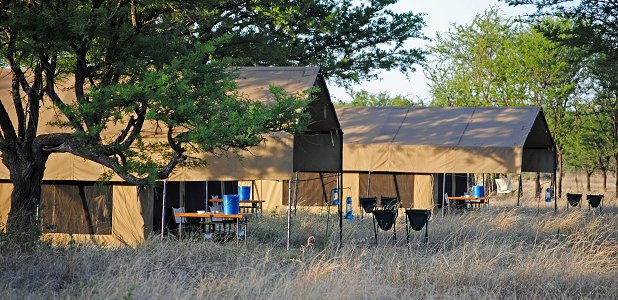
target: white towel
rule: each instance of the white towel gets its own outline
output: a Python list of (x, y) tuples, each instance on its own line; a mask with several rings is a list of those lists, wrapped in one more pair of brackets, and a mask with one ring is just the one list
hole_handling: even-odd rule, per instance
[(509, 178), (499, 178), (494, 180), (497, 186), (497, 192), (500, 193), (510, 193), (512, 190), (512, 186), (511, 179)]

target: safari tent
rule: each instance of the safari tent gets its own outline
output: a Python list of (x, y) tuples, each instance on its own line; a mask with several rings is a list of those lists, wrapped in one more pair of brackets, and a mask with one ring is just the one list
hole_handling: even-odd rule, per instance
[[(555, 173), (555, 148), (541, 107), (337, 107), (337, 113), (344, 135), (343, 161), (344, 179), (344, 196), (352, 196), (355, 213), (359, 210), (358, 198), (366, 196), (400, 196), (403, 207), (432, 208), (441, 193), (443, 176), (439, 174), (547, 172)], [(300, 188), (299, 203), (319, 203), (320, 183), (314, 182), (314, 188)], [(326, 191), (334, 187), (326, 186)]]
[[(288, 182), (295, 171), (341, 172), (342, 135), (326, 84), (318, 67), (248, 67), (238, 69), (237, 87), (240, 94), (244, 98), (271, 103), (275, 99), (268, 89), (272, 85), (281, 87), (289, 94), (297, 94), (311, 90), (314, 99), (306, 109), (312, 117), (306, 133), (294, 135), (279, 133), (270, 134), (263, 143), (239, 154), (224, 154), (220, 156), (204, 156), (208, 162), (207, 167), (177, 168), (168, 179), (168, 207), (162, 210), (161, 203), (162, 192), (160, 188), (140, 188), (125, 183), (115, 174), (105, 186), (95, 183), (107, 169), (100, 165), (66, 153), (52, 154), (47, 163), (40, 209), (43, 237), (61, 243), (70, 239), (108, 245), (139, 244), (149, 234), (160, 227), (162, 211), (171, 212), (171, 205), (186, 206), (187, 210), (203, 209), (209, 196), (235, 192), (238, 185), (251, 185), (254, 199), (282, 198), (283, 191), (279, 188), (283, 182)], [(5, 224), (10, 208), (10, 194), (12, 189), (7, 168), (0, 164), (0, 224)], [(0, 96), (11, 117), (15, 119), (10, 95), (11, 79), (10, 71), (3, 69), (0, 73)], [(48, 124), (57, 116), (52, 108), (42, 108), (38, 133), (58, 132), (63, 130)], [(154, 124), (145, 125), (142, 134), (144, 139), (160, 139), (164, 137)], [(63, 89), (66, 99), (73, 100), (69, 81)], [(171, 213), (166, 213), (163, 218), (164, 222), (171, 222)], [(121, 129), (110, 126), (110, 134)]]

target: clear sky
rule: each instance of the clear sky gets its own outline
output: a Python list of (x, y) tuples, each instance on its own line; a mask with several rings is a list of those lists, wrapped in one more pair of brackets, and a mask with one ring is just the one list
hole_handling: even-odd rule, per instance
[[(426, 25), (422, 32), (429, 38), (435, 37), (436, 32), (446, 32), (453, 23), (462, 25), (470, 23), (474, 17), (492, 6), (500, 7), (504, 16), (511, 17), (534, 12), (536, 8), (529, 6), (511, 7), (502, 2), (495, 0), (400, 0), (391, 9), (397, 12), (411, 11), (415, 13), (426, 13), (424, 18)], [(363, 89), (372, 93), (385, 92), (393, 96), (402, 95), (417, 100), (422, 100), (426, 102), (430, 99), (428, 83), (425, 77), (421, 66), (416, 66), (417, 70), (408, 77), (398, 71), (384, 71), (379, 74), (383, 79), (359, 84), (352, 87), (354, 91)], [(348, 92), (344, 88), (336, 86), (336, 82), (332, 81), (329, 84), (329, 91), (334, 100), (349, 100)], [(408, 42), (406, 46), (425, 48), (432, 41), (420, 41), (416, 40)]]

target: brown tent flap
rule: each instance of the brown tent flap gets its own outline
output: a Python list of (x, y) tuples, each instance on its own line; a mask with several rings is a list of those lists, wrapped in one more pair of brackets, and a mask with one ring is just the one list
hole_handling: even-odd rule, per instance
[(554, 172), (555, 147), (540, 107), (337, 107), (339, 118), (344, 133), (344, 171), (420, 173), (519, 173), (523, 171)]

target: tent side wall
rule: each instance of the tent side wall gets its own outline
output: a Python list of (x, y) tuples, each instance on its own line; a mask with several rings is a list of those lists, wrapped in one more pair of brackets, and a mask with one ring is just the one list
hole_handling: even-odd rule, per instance
[(11, 203), (11, 195), (13, 188), (12, 183), (8, 182), (0, 181), (0, 231), (5, 231), (8, 218), (8, 215), (10, 211)]
[(65, 244), (71, 241), (79, 243), (93, 243), (99, 245), (116, 247), (125, 245), (136, 246), (142, 243), (152, 229), (152, 209), (153, 193), (152, 189), (143, 189), (139, 192), (137, 187), (129, 185), (113, 185), (112, 233), (108, 235), (90, 234), (46, 233), (43, 235), (43, 239), (48, 240), (55, 244)]
[[(152, 214), (153, 188), (139, 188), (129, 185), (120, 185), (114, 184), (111, 189), (112, 191), (112, 205), (111, 222), (112, 226), (110, 234), (87, 234), (79, 233), (75, 234), (63, 233), (43, 233), (42, 239), (49, 241), (55, 244), (66, 244), (70, 242), (75, 242), (79, 244), (92, 243), (97, 245), (117, 247), (125, 245), (136, 246), (143, 242), (152, 228)], [(10, 195), (13, 187), (11, 183), (0, 183), (0, 221), (4, 229), (10, 208)], [(51, 208), (43, 208), (41, 214), (50, 213)], [(69, 201), (75, 201), (78, 199), (69, 199)]]
[(287, 197), (287, 191), (284, 191), (284, 186), (283, 181), (279, 180), (254, 180), (253, 183), (252, 193), (255, 200), (264, 200), (263, 206), (262, 206), (264, 213), (272, 211), (277, 211), (283, 209), (282, 201), (280, 201), (284, 196)]

